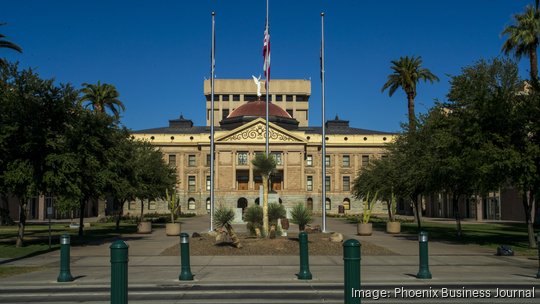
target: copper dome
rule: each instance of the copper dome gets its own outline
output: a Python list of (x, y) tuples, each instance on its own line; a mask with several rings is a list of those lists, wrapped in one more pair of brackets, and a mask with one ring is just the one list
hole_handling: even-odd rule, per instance
[[(266, 101), (255, 101), (249, 102), (239, 107), (230, 113), (227, 118), (241, 117), (245, 116), (256, 117), (266, 117)], [(281, 117), (288, 118), (293, 118), (287, 112), (278, 106), (270, 102), (269, 102), (268, 106), (269, 116)]]

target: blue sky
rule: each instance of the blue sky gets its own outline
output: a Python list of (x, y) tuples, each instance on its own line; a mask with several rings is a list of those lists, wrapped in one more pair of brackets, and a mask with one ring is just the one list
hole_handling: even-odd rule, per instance
[[(210, 77), (211, 12), (216, 11), (216, 78), (248, 78), (262, 73), (262, 43), (266, 10), (266, 0), (100, 1), (23, 0), (3, 2), (0, 21), (9, 23), (0, 29), (7, 39), (20, 45), (24, 54), (0, 49), (0, 56), (20, 62), (21, 66), (35, 68), (41, 76), (79, 87), (83, 83), (107, 82), (116, 85), (127, 108), (122, 118), (123, 125), (136, 130), (163, 126), (181, 114), (194, 120), (196, 125), (205, 125), (203, 80)], [(449, 88), (450, 76), (459, 74), (462, 67), (473, 64), (480, 59), (501, 56), (502, 30), (512, 22), (512, 16), (534, 0), (456, 0), (452, 1), (410, 0), (365, 1), (355, 0), (270, 0), (270, 28), (272, 48), (272, 78), (312, 79), (312, 96), (310, 100), (310, 125), (321, 125), (321, 85), (319, 77), (319, 54), (321, 30), (320, 12), (325, 11), (326, 73), (326, 118), (340, 117), (349, 120), (354, 127), (387, 131), (399, 131), (401, 122), (406, 122), (406, 97), (400, 90), (390, 98), (381, 88), (390, 72), (390, 61), (406, 55), (420, 55), (427, 67), (442, 80), (438, 83), (418, 86), (417, 112), (426, 112), (435, 99), (444, 100)], [(527, 60), (521, 60), (521, 76), (527, 77), (528, 69)]]

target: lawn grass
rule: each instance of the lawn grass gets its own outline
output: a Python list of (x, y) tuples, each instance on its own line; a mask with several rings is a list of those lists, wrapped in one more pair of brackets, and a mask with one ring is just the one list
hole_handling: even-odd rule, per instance
[(51, 226), (52, 246), (49, 250), (48, 229), (48, 224), (30, 224), (26, 226), (24, 241), (25, 246), (19, 248), (15, 247), (16, 236), (18, 230), (17, 226), (0, 226), (0, 258), (19, 258), (31, 256), (48, 252), (60, 248), (59, 241), (60, 235), (67, 233), (71, 236), (71, 244), (75, 246), (87, 244), (98, 244), (104, 242), (121, 234), (129, 234), (138, 231), (135, 223), (122, 223), (119, 230), (116, 232), (114, 223), (92, 223), (92, 227), (84, 227), (84, 237), (78, 237), (78, 229), (70, 229), (68, 223), (64, 224), (55, 224)]
[[(518, 255), (536, 256), (539, 250), (529, 248), (527, 229), (525, 223), (466, 223), (462, 222), (462, 233), (461, 237), (457, 237), (457, 229), (455, 223), (441, 223), (430, 221), (422, 221), (422, 230), (428, 232), (430, 240), (460, 244), (476, 244), (492, 248), (495, 254), (496, 248), (501, 245), (509, 245)], [(417, 224), (412, 221), (403, 221), (401, 224), (401, 232), (405, 234), (418, 234), (418, 229)], [(370, 221), (375, 229), (384, 231), (386, 228), (386, 219), (372, 217)], [(358, 218), (352, 217), (346, 220), (352, 223), (356, 223)]]
[(26, 273), (36, 271), (43, 269), (43, 267), (29, 267), (9, 266), (0, 266), (0, 278), (5, 277), (13, 276), (14, 275)]

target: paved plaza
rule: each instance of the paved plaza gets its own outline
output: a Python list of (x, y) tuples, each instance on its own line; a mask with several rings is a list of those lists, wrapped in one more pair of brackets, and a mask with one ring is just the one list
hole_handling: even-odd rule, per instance
[[(131, 300), (172, 303), (177, 300), (178, 293), (189, 294), (196, 290), (205, 295), (217, 295), (218, 299), (207, 299), (201, 302), (188, 297), (177, 303), (213, 303), (225, 303), (222, 294), (252, 295), (247, 303), (263, 303), (261, 297), (272, 303), (280, 303), (279, 298), (285, 294), (294, 295), (301, 291), (299, 298), (312, 303), (321, 303), (316, 299), (311, 299), (308, 295), (326, 295), (325, 302), (343, 302), (343, 256), (309, 256), (309, 262), (313, 280), (300, 282), (295, 275), (299, 269), (299, 256), (191, 256), (191, 268), (195, 281), (179, 282), (180, 257), (158, 255), (165, 249), (178, 244), (180, 238), (166, 236), (164, 228), (156, 228), (150, 235), (132, 234), (123, 238), (129, 245), (129, 287)], [(535, 278), (538, 268), (538, 259), (534, 257), (503, 257), (494, 255), (494, 250), (474, 245), (459, 245), (433, 241), (429, 242), (431, 280), (419, 280), (415, 276), (418, 271), (418, 241), (416, 235), (391, 235), (376, 230), (372, 236), (365, 237), (355, 236), (356, 226), (338, 219), (327, 218), (327, 230), (343, 233), (346, 239), (353, 238), (387, 248), (396, 255), (363, 256), (361, 262), (361, 285), (367, 289), (390, 289), (402, 287), (424, 289), (448, 287), (460, 289), (486, 288), (490, 289), (503, 288), (526, 289), (539, 285), (540, 280)], [(56, 283), (59, 270), (59, 251), (13, 261), (3, 261), (3, 265), (18, 266), (45, 266), (42, 270), (0, 279), (0, 303), (26, 303), (23, 295), (43, 295), (41, 300), (47, 302), (70, 302), (63, 295), (72, 293), (80, 302), (107, 301), (110, 281), (110, 242), (99, 244), (71, 248), (71, 272), (76, 281), (65, 283)], [(183, 232), (207, 232), (209, 220), (207, 216), (183, 219)], [(278, 289), (275, 299), (262, 296), (262, 294), (272, 294)], [(237, 229), (242, 231), (246, 225), (237, 225)], [(149, 295), (162, 296), (157, 298), (144, 298)], [(529, 298), (515, 303), (528, 303)], [(231, 303), (241, 301), (232, 298)]]

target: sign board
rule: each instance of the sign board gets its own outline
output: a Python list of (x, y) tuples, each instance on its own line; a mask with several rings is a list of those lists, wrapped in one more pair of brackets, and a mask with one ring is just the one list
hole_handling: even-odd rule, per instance
[(49, 216), (53, 214), (53, 208), (51, 207), (47, 207), (47, 215), (49, 215)]

